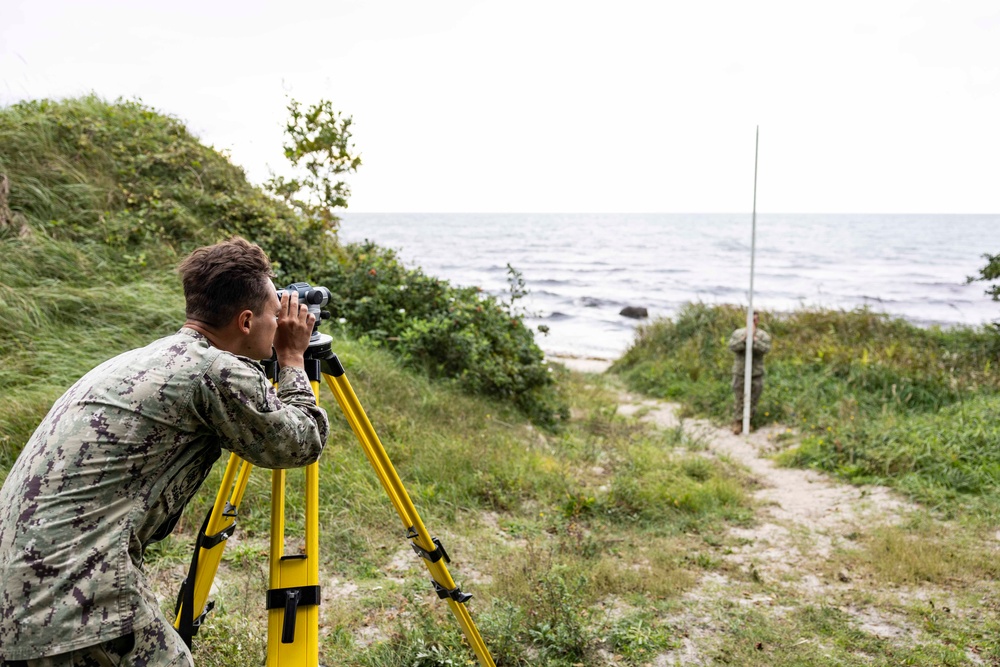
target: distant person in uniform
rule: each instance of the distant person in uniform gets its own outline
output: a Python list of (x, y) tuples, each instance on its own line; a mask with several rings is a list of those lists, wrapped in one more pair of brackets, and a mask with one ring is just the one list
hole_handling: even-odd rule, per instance
[[(181, 514), (224, 448), (263, 468), (297, 468), (318, 460), (330, 431), (327, 415), (317, 404), (303, 364), (315, 318), (292, 290), (278, 300), (269, 259), (261, 248), (239, 237), (194, 251), (179, 265), (186, 301), (186, 323), (176, 333), (106, 361), (80, 379), (58, 399), (25, 446), (0, 490), (0, 664), (13, 667), (144, 666), (193, 666), (190, 651), (162, 613), (141, 568), (146, 547), (170, 534)], [(257, 360), (271, 357), (273, 347), (281, 368), (275, 390)]]
[[(747, 330), (741, 327), (733, 332), (728, 342), (728, 346), (735, 356), (733, 367), (733, 389), (735, 397), (735, 414), (732, 430), (734, 434), (741, 434), (744, 410), (744, 394)], [(771, 350), (771, 338), (769, 334), (758, 327), (759, 315), (756, 311), (753, 315), (752, 336), (751, 402), (750, 406), (751, 422), (754, 417), (763, 386), (764, 368), (763, 357)]]

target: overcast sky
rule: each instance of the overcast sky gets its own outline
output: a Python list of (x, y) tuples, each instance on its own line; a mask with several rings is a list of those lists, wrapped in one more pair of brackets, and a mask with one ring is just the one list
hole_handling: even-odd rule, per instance
[(228, 151), (256, 183), (284, 168), (281, 148), (287, 95), (309, 104), (323, 97), (355, 119), (355, 142), (364, 162), (352, 185), (351, 211), (422, 211), (741, 212), (753, 205), (754, 131), (760, 125), (758, 208), (760, 212), (1000, 213), (1000, 4), (997, 0), (788, 2), (708, 1), (378, 1), (190, 2), (0, 0), (0, 105), (27, 98), (75, 96), (93, 91), (106, 98), (133, 97), (182, 119), (204, 142)]

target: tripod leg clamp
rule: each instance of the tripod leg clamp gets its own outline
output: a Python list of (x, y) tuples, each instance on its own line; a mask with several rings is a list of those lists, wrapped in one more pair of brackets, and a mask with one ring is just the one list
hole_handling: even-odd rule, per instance
[(439, 538), (434, 537), (432, 541), (437, 547), (432, 551), (427, 551), (414, 542), (410, 545), (418, 555), (432, 563), (436, 563), (443, 557), (446, 563), (452, 562)]
[[(215, 601), (208, 601), (202, 613), (193, 619), (189, 625), (191, 636), (195, 635), (198, 631), (209, 613), (214, 610), (215, 605)], [(186, 577), (182, 582), (174, 610), (175, 615), (181, 610), (188, 582)]]
[(298, 607), (320, 605), (320, 586), (302, 586), (277, 589), (272, 589), (267, 592), (266, 609), (284, 608), (281, 643), (289, 644), (294, 642), (296, 619), (296, 614)]
[(473, 597), (472, 594), (464, 593), (457, 586), (453, 589), (449, 590), (440, 584), (435, 580), (432, 580), (435, 590), (435, 591), (440, 599), (449, 598), (463, 604)]
[(203, 535), (200, 545), (201, 548), (206, 549), (211, 549), (226, 540), (233, 535), (236, 529), (236, 524), (235, 522), (214, 535)]

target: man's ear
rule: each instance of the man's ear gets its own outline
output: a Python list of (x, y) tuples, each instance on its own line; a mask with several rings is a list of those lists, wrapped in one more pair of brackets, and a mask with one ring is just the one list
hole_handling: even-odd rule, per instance
[(245, 335), (250, 333), (253, 316), (253, 311), (248, 309), (240, 312), (237, 316), (237, 320), (238, 330)]

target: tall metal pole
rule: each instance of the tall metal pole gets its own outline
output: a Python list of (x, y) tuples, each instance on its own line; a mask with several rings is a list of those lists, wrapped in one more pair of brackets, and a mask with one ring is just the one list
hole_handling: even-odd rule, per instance
[(755, 333), (753, 321), (753, 307), (755, 260), (756, 230), (756, 207), (757, 169), (759, 149), (759, 126), (757, 126), (755, 138), (755, 158), (752, 227), (749, 297), (746, 322), (745, 368), (744, 375), (743, 410), (742, 434), (747, 435), (750, 431), (752, 366), (753, 346)]

